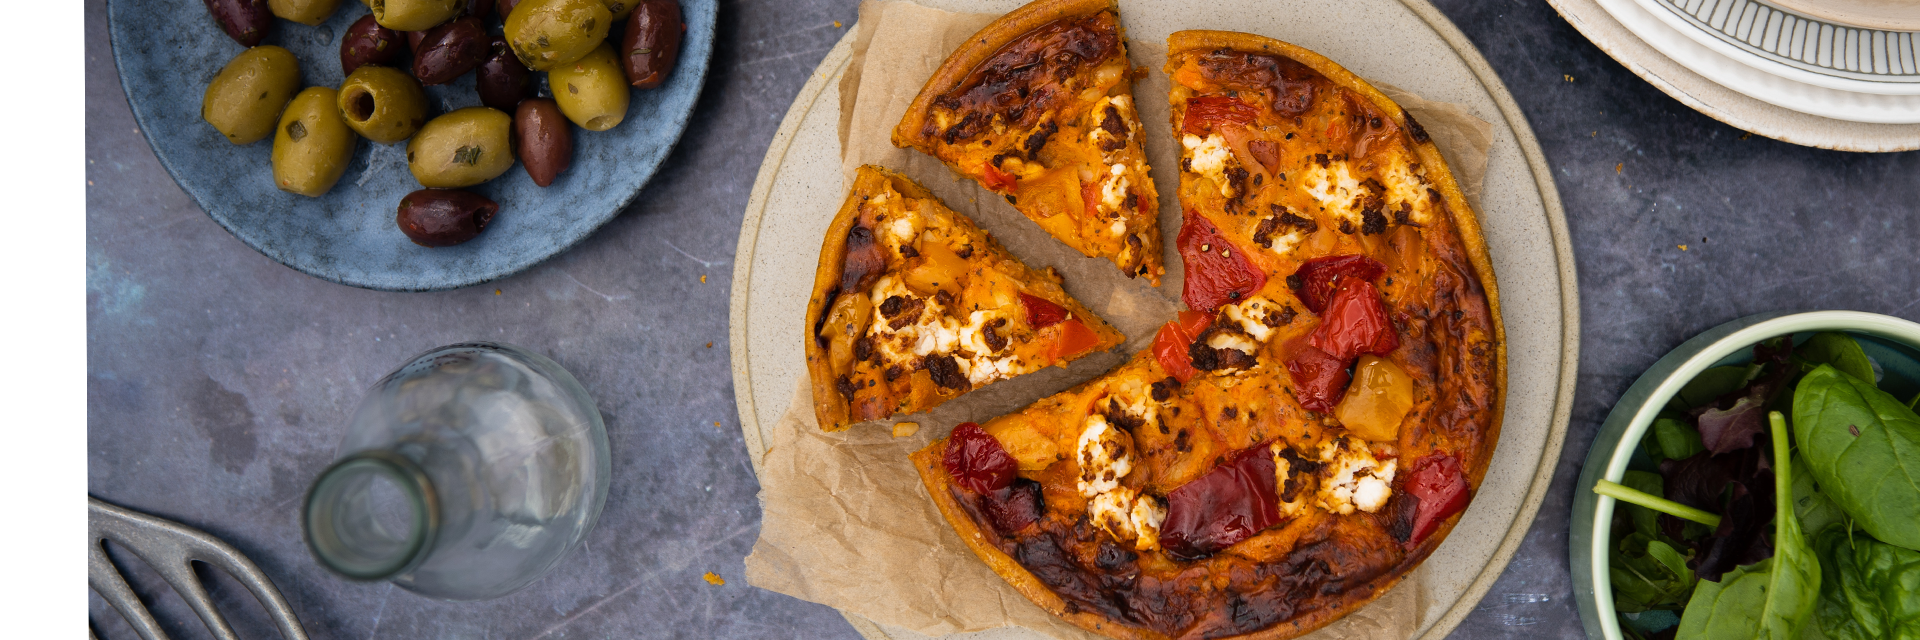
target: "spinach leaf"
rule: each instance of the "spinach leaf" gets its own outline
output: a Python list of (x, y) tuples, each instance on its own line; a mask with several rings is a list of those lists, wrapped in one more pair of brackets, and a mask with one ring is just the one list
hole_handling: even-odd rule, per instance
[(1811, 370), (1822, 364), (1827, 364), (1859, 379), (1871, 382), (1875, 379), (1871, 362), (1865, 352), (1851, 336), (1840, 332), (1820, 332), (1795, 349), (1794, 356), (1806, 370)]
[[(1622, 501), (1616, 513), (1624, 512), (1629, 518), (1633, 526), (1633, 531), (1650, 536), (1659, 536), (1659, 528), (1657, 519), (1660, 513), (1654, 510), (1628, 502)], [(1628, 470), (1623, 476), (1621, 484), (1630, 488), (1655, 496), (1664, 497), (1663, 481), (1657, 473), (1633, 470)]]
[[(1678, 610), (1684, 606), (1696, 580), (1695, 574), (1687, 565), (1687, 560), (1678, 549), (1684, 546), (1661, 535), (1658, 520), (1661, 512), (1626, 501), (1620, 501), (1615, 516), (1631, 523), (1631, 531), (1610, 550), (1609, 571), (1616, 610), (1623, 613), (1636, 613), (1656, 609)], [(1621, 485), (1656, 497), (1663, 496), (1663, 479), (1656, 473), (1629, 470), (1622, 477)]]
[(1816, 620), (1827, 636), (1838, 640), (1877, 640), (1888, 639), (1909, 640), (1920, 637), (1920, 552), (1884, 543), (1863, 535), (1851, 535), (1843, 526), (1826, 528), (1816, 540), (1815, 549), (1820, 557), (1823, 575), (1820, 606), (1816, 610)]
[(1831, 499), (1819, 491), (1816, 482), (1808, 470), (1803, 456), (1795, 455), (1792, 460), (1793, 468), (1792, 492), (1795, 514), (1799, 520), (1803, 532), (1819, 532), (1827, 529), (1829, 525), (1840, 523), (1844, 529), (1851, 529), (1851, 523), (1844, 512)]
[(1808, 466), (1822, 491), (1874, 538), (1912, 550), (1920, 550), (1920, 474), (1920, 416), (1872, 384), (1823, 364), (1802, 379), (1794, 398), (1795, 434)]
[(1637, 532), (1627, 536), (1610, 552), (1609, 571), (1616, 611), (1634, 613), (1655, 609), (1679, 609), (1685, 605), (1695, 583), (1694, 573), (1686, 566), (1686, 559), (1669, 542)]
[(1664, 411), (1662, 416), (1657, 418), (1643, 438), (1643, 446), (1655, 463), (1669, 459), (1685, 459), (1705, 450), (1699, 431), (1685, 420), (1685, 416), (1675, 417), (1667, 417)]
[(1784, 419), (1778, 412), (1771, 415), (1775, 485), (1775, 544), (1774, 557), (1729, 571), (1717, 582), (1703, 580), (1697, 587), (1682, 616), (1675, 640), (1708, 639), (1741, 639), (1796, 640), (1812, 616), (1820, 594), (1821, 566), (1802, 534), (1792, 510), (1789, 447)]

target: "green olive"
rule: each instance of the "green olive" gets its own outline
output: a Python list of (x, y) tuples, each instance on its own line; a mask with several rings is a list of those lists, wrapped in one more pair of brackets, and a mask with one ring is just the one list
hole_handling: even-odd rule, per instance
[(377, 143), (392, 144), (409, 138), (424, 125), (427, 119), (427, 97), (418, 80), (404, 72), (386, 67), (367, 65), (358, 68), (348, 77), (339, 90), (338, 109), (348, 126), (361, 135)]
[(444, 114), (430, 121), (414, 136), (407, 149), (409, 169), (421, 186), (433, 188), (457, 188), (479, 184), (495, 178), (510, 169), (514, 162), (514, 153), (511, 144), (511, 115), (489, 107), (469, 107)]
[(275, 16), (308, 25), (319, 25), (331, 16), (341, 4), (341, 0), (267, 0), (270, 11)]
[(272, 160), (275, 184), (281, 190), (317, 198), (329, 191), (342, 175), (350, 162), (358, 139), (341, 116), (337, 104), (337, 91), (327, 87), (309, 87), (300, 93), (289, 103), (276, 128)]
[(624, 20), (634, 11), (640, 0), (602, 0), (609, 10), (614, 20)]
[(610, 44), (602, 43), (590, 53), (572, 64), (549, 71), (549, 84), (562, 113), (578, 126), (591, 131), (602, 131), (613, 128), (624, 120), (630, 99), (630, 86)]
[(515, 53), (528, 68), (537, 71), (547, 71), (578, 60), (604, 41), (613, 22), (612, 14), (603, 0), (523, 0), (505, 21), (505, 35)]
[(459, 13), (465, 4), (465, 0), (372, 0), (369, 4), (377, 23), (395, 31), (422, 31), (448, 21)]
[(230, 61), (209, 84), (203, 96), (202, 118), (234, 144), (242, 146), (269, 137), (281, 112), (299, 89), (301, 76), (298, 62), (291, 52), (278, 46), (262, 45), (245, 50)]

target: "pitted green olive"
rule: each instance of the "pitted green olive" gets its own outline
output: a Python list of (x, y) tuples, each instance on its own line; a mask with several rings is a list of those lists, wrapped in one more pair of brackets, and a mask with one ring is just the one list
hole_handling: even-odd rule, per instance
[(313, 197), (325, 194), (341, 177), (351, 160), (358, 138), (341, 117), (337, 104), (337, 91), (326, 87), (310, 87), (301, 92), (289, 103), (276, 128), (272, 160), (275, 184), (281, 190)]
[(448, 21), (458, 14), (465, 6), (464, 0), (371, 0), (369, 5), (377, 22), (383, 26), (396, 31), (422, 31)]
[(209, 84), (203, 96), (202, 118), (236, 145), (250, 144), (271, 135), (282, 111), (300, 88), (300, 71), (298, 62), (291, 52), (278, 46), (262, 45), (243, 51), (229, 62)]
[(340, 87), (338, 99), (338, 109), (349, 127), (364, 137), (381, 144), (392, 144), (409, 138), (424, 125), (427, 119), (427, 96), (418, 81), (404, 72), (392, 68), (368, 65), (355, 70)]
[(514, 8), (505, 23), (505, 35), (515, 53), (528, 68), (539, 71), (551, 70), (575, 61), (590, 52), (605, 40), (613, 21), (612, 14), (603, 0), (525, 0)]
[(549, 84), (560, 109), (567, 118), (582, 128), (592, 131), (602, 131), (613, 128), (624, 120), (630, 99), (630, 86), (610, 44), (602, 43), (589, 54), (574, 63), (549, 71)]
[(319, 25), (330, 17), (341, 4), (341, 0), (267, 0), (270, 10), (275, 16), (308, 25)]
[(444, 114), (430, 121), (418, 131), (409, 144), (407, 154), (410, 172), (422, 186), (436, 188), (456, 188), (479, 184), (505, 173), (514, 163), (514, 154), (511, 144), (511, 116), (498, 110), (486, 107), (469, 107)]

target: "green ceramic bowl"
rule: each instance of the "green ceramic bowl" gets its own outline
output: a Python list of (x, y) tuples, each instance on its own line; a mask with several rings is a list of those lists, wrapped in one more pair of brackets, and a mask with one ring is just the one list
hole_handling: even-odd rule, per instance
[(1886, 375), (1881, 387), (1901, 398), (1911, 397), (1920, 382), (1920, 324), (1883, 315), (1846, 311), (1819, 311), (1798, 313), (1777, 312), (1754, 315), (1723, 324), (1690, 339), (1659, 360), (1629, 388), (1614, 407), (1595, 438), (1575, 488), (1569, 550), (1574, 592), (1588, 638), (1596, 640), (1619, 640), (1623, 638), (1612, 597), (1608, 561), (1609, 528), (1616, 500), (1592, 493), (1591, 488), (1600, 478), (1618, 482), (1629, 468), (1651, 464), (1637, 446), (1661, 408), (1689, 381), (1706, 368), (1751, 361), (1751, 345), (1766, 339), (1791, 333), (1801, 340), (1818, 331), (1843, 331), (1853, 335)]

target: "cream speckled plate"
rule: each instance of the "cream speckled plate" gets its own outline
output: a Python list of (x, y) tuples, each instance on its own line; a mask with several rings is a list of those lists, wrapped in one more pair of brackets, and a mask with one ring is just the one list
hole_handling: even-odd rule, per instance
[[(1529, 126), (1502, 83), (1469, 41), (1440, 13), (1422, 0), (1357, 0), (1340, 4), (1301, 0), (1214, 0), (1207, 2), (1122, 2), (1122, 22), (1135, 41), (1163, 43), (1167, 34), (1179, 29), (1226, 29), (1248, 31), (1302, 45), (1323, 54), (1364, 77), (1401, 87), (1425, 98), (1457, 103), (1495, 126), (1480, 216), (1499, 286), (1509, 351), (1507, 405), (1495, 460), (1462, 522), (1425, 564), (1418, 638), (1442, 638), (1476, 606), (1500, 575), (1531, 524), (1550, 481), (1568, 423), (1578, 352), (1578, 301), (1574, 265), (1562, 209), (1547, 165)], [(830, 52), (790, 108), (758, 174), (740, 234), (732, 291), (730, 329), (735, 392), (746, 444), (757, 470), (772, 428), (805, 371), (801, 328), (823, 232), (842, 201), (838, 132), (840, 104), (837, 87), (851, 56), (851, 34)], [(935, 0), (922, 3), (958, 11), (1010, 10), (1022, 3)], [(921, 638), (850, 615), (848, 620), (868, 638)], [(1023, 629), (995, 629), (968, 638), (1039, 638)], [(1168, 136), (1168, 122), (1148, 122), (1150, 135)]]

